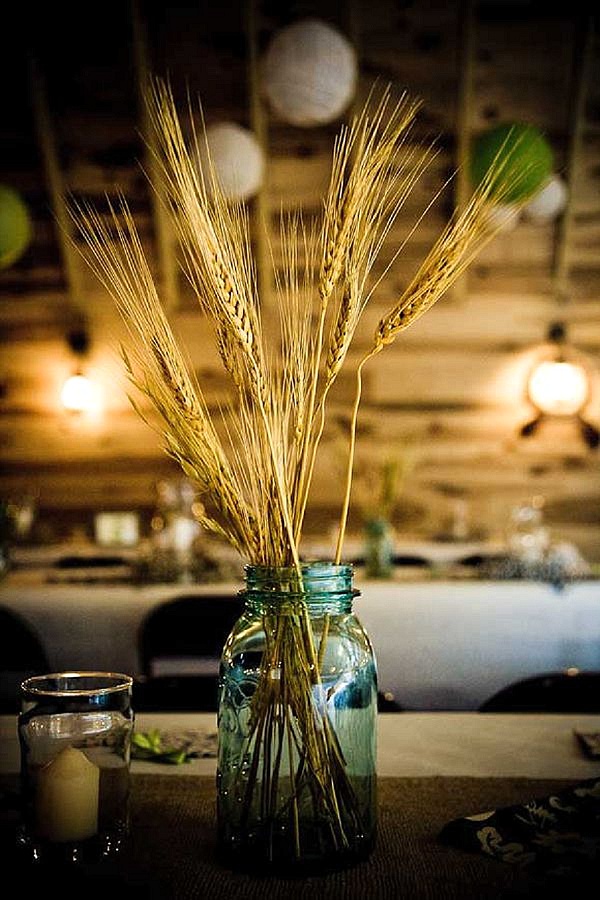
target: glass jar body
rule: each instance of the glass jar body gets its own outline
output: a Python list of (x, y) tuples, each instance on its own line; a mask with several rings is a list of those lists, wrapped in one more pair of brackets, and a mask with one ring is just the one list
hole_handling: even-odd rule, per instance
[(217, 802), (220, 853), (228, 864), (241, 868), (321, 870), (337, 868), (367, 856), (373, 846), (376, 828), (376, 731), (377, 697), (376, 664), (369, 638), (352, 610), (352, 568), (322, 563), (303, 565), (301, 580), (294, 570), (248, 567), (244, 611), (231, 633), (222, 656), (219, 692)]

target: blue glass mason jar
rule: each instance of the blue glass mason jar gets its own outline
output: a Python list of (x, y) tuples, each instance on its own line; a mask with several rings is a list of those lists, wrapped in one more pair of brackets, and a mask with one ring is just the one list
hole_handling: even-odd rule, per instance
[(217, 797), (219, 851), (224, 862), (236, 869), (323, 871), (343, 867), (366, 857), (373, 848), (376, 830), (376, 753), (377, 679), (375, 658), (369, 638), (353, 611), (353, 567), (316, 561), (300, 567), (246, 567), (245, 608), (227, 640), (222, 656), (219, 687)]

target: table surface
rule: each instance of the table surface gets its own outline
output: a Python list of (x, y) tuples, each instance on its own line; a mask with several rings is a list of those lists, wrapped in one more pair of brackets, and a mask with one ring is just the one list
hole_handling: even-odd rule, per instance
[[(600, 733), (600, 715), (457, 713), (402, 713), (378, 714), (378, 774), (383, 777), (515, 777), (580, 780), (600, 775), (600, 762), (584, 757), (573, 729)], [(216, 717), (210, 713), (143, 713), (136, 717), (136, 730), (141, 731), (157, 728), (169, 731), (199, 730), (205, 732), (216, 732)], [(176, 767), (149, 762), (133, 761), (132, 770), (139, 774), (192, 775), (214, 775), (217, 766), (214, 758), (203, 758)], [(15, 716), (0, 716), (0, 773), (18, 772), (19, 758)]]
[[(500, 898), (549, 895), (544, 880), (480, 853), (470, 853), (437, 840), (442, 827), (452, 819), (553, 794), (579, 781), (600, 776), (600, 761), (585, 759), (573, 735), (573, 728), (600, 731), (600, 716), (455, 713), (381, 713), (378, 718), (379, 756), (378, 838), (375, 850), (369, 860), (353, 868), (328, 875), (295, 878), (261, 877), (230, 871), (217, 859), (215, 843), (215, 759), (200, 759), (179, 767), (133, 761), (131, 846), (127, 853), (106, 867), (59, 874), (21, 867), (10, 857), (3, 866), (5, 878), (14, 870), (22, 891), (31, 894), (59, 891), (62, 899), (143, 897), (147, 900), (288, 900), (389, 900), (400, 896), (418, 900), (494, 900)], [(214, 714), (159, 714), (139, 714), (136, 728), (216, 730)], [(15, 716), (0, 717), (0, 770), (14, 787), (18, 762)], [(578, 871), (562, 887), (572, 890), (581, 878)]]

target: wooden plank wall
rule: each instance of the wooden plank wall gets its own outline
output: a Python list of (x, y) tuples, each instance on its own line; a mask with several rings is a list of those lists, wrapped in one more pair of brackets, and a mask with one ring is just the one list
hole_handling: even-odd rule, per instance
[[(396, 508), (398, 533), (433, 535), (444, 531), (457, 497), (467, 502), (473, 534), (500, 535), (513, 505), (536, 495), (545, 497), (546, 519), (556, 539), (574, 540), (589, 559), (600, 560), (600, 493), (598, 453), (587, 449), (573, 423), (549, 423), (528, 441), (519, 437), (519, 428), (530, 416), (523, 383), (554, 319), (567, 321), (570, 337), (592, 372), (593, 394), (587, 417), (600, 423), (600, 56), (597, 38), (592, 43), (582, 136), (571, 187), (572, 221), (566, 248), (568, 296), (559, 304), (553, 277), (560, 223), (542, 226), (520, 223), (514, 231), (498, 237), (473, 266), (464, 283), (371, 364), (366, 372), (357, 464), (357, 499), (374, 468), (387, 456), (410, 454), (412, 468)], [(33, 244), (19, 263), (0, 274), (1, 495), (35, 491), (49, 533), (100, 508), (152, 507), (156, 481), (177, 471), (162, 455), (154, 437), (129, 408), (115, 347), (122, 331), (110, 301), (83, 266), (80, 271), (82, 298), (93, 340), (88, 368), (104, 391), (104, 414), (92, 420), (65, 415), (58, 403), (60, 385), (75, 363), (64, 339), (74, 320), (33, 126), (22, 56), (14, 57), (16, 93), (2, 124), (4, 155), (1, 180), (22, 190), (36, 219)], [(51, 42), (33, 44), (45, 75), (65, 188), (102, 205), (104, 193), (125, 192), (154, 261), (157, 257), (155, 224), (148, 187), (136, 161), (142, 156), (128, 4), (112, 2), (98, 9), (95, 20), (71, 18), (68, 39), (54, 15)], [(377, 77), (424, 99), (418, 135), (439, 137), (440, 154), (407, 205), (388, 242), (390, 254), (455, 165), (461, 52), (467, 3), (352, 1), (344, 7), (332, 2), (318, 4), (318, 13), (351, 34), (361, 56), (360, 98)], [(468, 127), (472, 134), (499, 121), (527, 121), (543, 129), (554, 149), (557, 171), (564, 172), (571, 131), (570, 113), (576, 78), (578, 19), (565, 10), (555, 14), (537, 3), (501, 4), (482, 2), (474, 6), (473, 84)], [(149, 61), (154, 71), (169, 72), (183, 99), (187, 85), (202, 98), (208, 122), (229, 119), (250, 124), (245, 4), (233, 3), (169, 9), (169, 4), (141, 4), (140, 13), (147, 32)], [(334, 523), (341, 498), (341, 471), (355, 363), (378, 318), (393, 301), (446, 221), (453, 197), (446, 189), (374, 296), (346, 370), (332, 399), (308, 520), (309, 530), (325, 532)], [(271, 236), (277, 261), (276, 212), (282, 207), (316, 214), (326, 185), (336, 125), (311, 129), (292, 128), (271, 117), (265, 107), (268, 165), (263, 207), (272, 212)], [(178, 304), (171, 318), (215, 404), (226, 390), (207, 325), (180, 276)], [(297, 14), (316, 12), (316, 6), (257, 4), (259, 51), (277, 27)], [(359, 527), (359, 506), (355, 507), (351, 526)], [(40, 22), (38, 39), (50, 24)]]

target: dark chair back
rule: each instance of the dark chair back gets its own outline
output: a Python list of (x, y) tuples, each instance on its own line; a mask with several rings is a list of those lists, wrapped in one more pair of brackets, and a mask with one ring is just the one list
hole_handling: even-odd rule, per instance
[(396, 554), (393, 558), (393, 562), (395, 566), (404, 567), (408, 567), (425, 568), (430, 566), (431, 564), (430, 560), (420, 555), (408, 554)]
[[(239, 597), (226, 595), (195, 595), (179, 597), (165, 602), (152, 610), (141, 624), (138, 636), (138, 646), (143, 674), (148, 677), (163, 674), (189, 674), (193, 668), (197, 674), (208, 673), (216, 670), (223, 646), (232, 628), (242, 611), (243, 603)], [(181, 664), (181, 672), (176, 671), (177, 659)], [(166, 665), (171, 666), (171, 670), (167, 672)]]
[(48, 673), (49, 663), (40, 638), (32, 627), (19, 615), (9, 608), (0, 607), (0, 713), (5, 714), (17, 713), (20, 707), (19, 686), (24, 679), (33, 675)]
[(165, 675), (134, 679), (132, 694), (132, 704), (136, 712), (216, 712), (218, 707), (218, 678), (206, 675)]
[(571, 671), (545, 673), (520, 680), (502, 689), (478, 707), (480, 712), (537, 712), (560, 713), (600, 713), (600, 671)]
[(402, 712), (403, 708), (399, 702), (395, 699), (395, 695), (391, 692), (387, 691), (378, 691), (377, 696), (377, 706), (378, 712)]
[[(216, 712), (218, 708), (218, 680), (205, 675), (165, 675), (159, 676), (142, 677), (134, 680), (132, 702), (136, 712), (158, 712), (162, 711), (177, 712)], [(377, 712), (403, 712), (402, 707), (389, 692), (377, 692)]]

